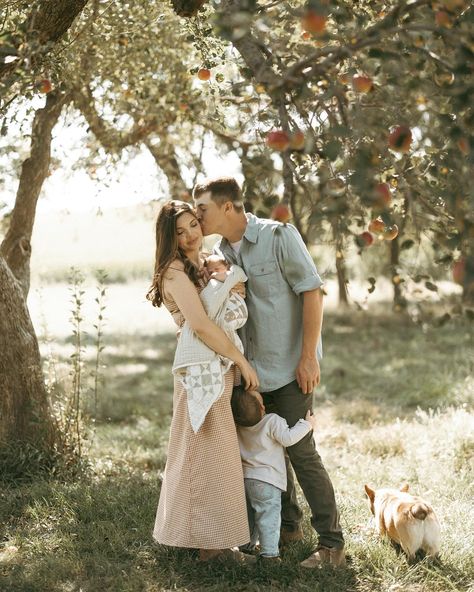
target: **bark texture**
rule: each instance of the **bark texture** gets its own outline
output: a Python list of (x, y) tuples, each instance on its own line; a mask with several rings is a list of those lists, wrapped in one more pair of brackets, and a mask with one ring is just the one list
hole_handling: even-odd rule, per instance
[(169, 185), (170, 198), (175, 199), (180, 199), (187, 202), (190, 192), (185, 183), (182, 177), (178, 161), (175, 152), (173, 144), (165, 136), (160, 136), (160, 143), (153, 143), (148, 140), (144, 142), (154, 159), (157, 165), (167, 177)]
[(54, 442), (54, 425), (51, 416), (42, 372), (40, 354), (36, 335), (29, 314), (20, 282), (14, 276), (4, 258), (0, 256), (0, 446), (7, 443), (11, 445), (29, 443), (34, 444), (37, 449), (51, 450)]
[(9, 229), (0, 247), (0, 254), (5, 260), (11, 271), (20, 282), (25, 300), (29, 290), (30, 275), (31, 239), (35, 217), (37, 203), (44, 181), (48, 174), (50, 162), (52, 130), (58, 119), (62, 109), (68, 99), (67, 95), (55, 91), (48, 94), (45, 107), (36, 112), (32, 127), (30, 156), (23, 162), (15, 204), (11, 217)]

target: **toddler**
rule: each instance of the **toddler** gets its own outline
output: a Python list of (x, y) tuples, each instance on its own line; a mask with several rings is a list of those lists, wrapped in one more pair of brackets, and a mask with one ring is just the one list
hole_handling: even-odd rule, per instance
[(281, 520), (281, 492), (286, 491), (287, 481), (284, 448), (294, 445), (310, 431), (315, 429), (316, 419), (309, 410), (305, 419), (301, 419), (290, 429), (285, 419), (274, 413), (266, 414), (261, 394), (254, 391), (246, 391), (241, 387), (236, 387), (233, 392), (231, 403), (234, 420), (236, 424), (243, 468), (249, 525), (251, 536), (250, 547), (255, 547), (258, 540), (260, 544), (260, 559), (269, 562), (280, 562), (278, 542), (279, 543)]

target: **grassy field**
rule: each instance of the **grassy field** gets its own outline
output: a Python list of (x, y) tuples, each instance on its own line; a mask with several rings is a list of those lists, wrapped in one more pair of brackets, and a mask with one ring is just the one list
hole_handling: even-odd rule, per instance
[[(317, 444), (336, 488), (350, 561), (346, 570), (305, 571), (297, 565), (311, 550), (315, 542), (306, 515), (306, 540), (285, 550), (282, 566), (269, 570), (200, 565), (192, 552), (161, 547), (152, 542), (151, 535), (165, 460), (172, 392), (170, 369), (175, 338), (165, 323), (159, 330), (143, 321), (138, 332), (111, 322), (106, 337), (104, 383), (99, 402), (95, 432), (90, 444), (91, 471), (75, 481), (41, 480), (0, 489), (0, 589), (8, 592), (209, 591), (232, 591), (419, 592), (474, 591), (474, 394), (472, 329), (463, 322), (453, 322), (439, 328), (417, 327), (401, 317), (358, 311), (343, 315), (331, 310), (325, 318), (323, 379), (314, 401), (320, 425), (316, 435)], [(442, 564), (436, 567), (424, 561), (411, 567), (374, 533), (363, 491), (364, 482), (377, 486), (396, 486), (405, 482), (432, 502), (442, 523)], [(58, 369), (66, 363), (69, 341), (66, 335), (53, 336)]]

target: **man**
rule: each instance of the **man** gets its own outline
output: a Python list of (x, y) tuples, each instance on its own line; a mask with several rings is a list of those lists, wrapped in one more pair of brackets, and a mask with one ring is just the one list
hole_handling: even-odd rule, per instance
[[(223, 237), (214, 250), (228, 260), (241, 266), (248, 277), (246, 287), (249, 318), (241, 333), (247, 358), (257, 371), (267, 413), (276, 413), (285, 418), (291, 427), (312, 408), (312, 394), (320, 379), (322, 307), (321, 278), (297, 230), (292, 226), (246, 214), (243, 207), (240, 187), (234, 178), (222, 178), (195, 185), (193, 197), (204, 235), (217, 233)], [(344, 544), (332, 483), (316, 450), (311, 432), (296, 444), (287, 448), (287, 453), (312, 513), (311, 523), (319, 535), (318, 548), (300, 565), (312, 568), (328, 563), (334, 566), (345, 565)], [(302, 513), (297, 503), (293, 475), (288, 464), (288, 490), (282, 497), (282, 521), (281, 542), (286, 543), (304, 538), (301, 526)]]

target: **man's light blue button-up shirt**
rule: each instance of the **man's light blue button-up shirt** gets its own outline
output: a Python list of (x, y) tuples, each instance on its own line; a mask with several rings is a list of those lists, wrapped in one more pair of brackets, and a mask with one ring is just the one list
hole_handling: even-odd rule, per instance
[[(235, 253), (228, 241), (223, 238), (214, 246), (214, 251), (223, 255), (229, 261), (241, 266), (248, 277), (246, 288), (246, 299), (249, 315), (247, 323), (239, 332), (245, 348), (246, 357), (257, 371), (261, 392), (268, 392), (279, 388), (295, 380), (297, 367), (301, 353), (303, 332), (303, 292), (314, 290), (323, 285), (315, 265), (299, 233), (293, 225), (280, 223), (272, 220), (261, 219), (251, 214), (246, 214), (248, 222), (242, 241), (239, 254)], [(316, 352), (318, 359), (322, 358), (322, 345), (319, 339)]]

